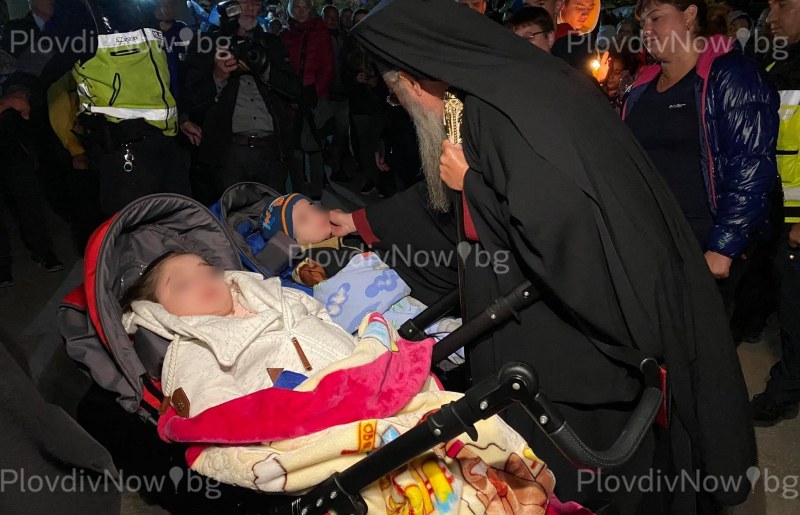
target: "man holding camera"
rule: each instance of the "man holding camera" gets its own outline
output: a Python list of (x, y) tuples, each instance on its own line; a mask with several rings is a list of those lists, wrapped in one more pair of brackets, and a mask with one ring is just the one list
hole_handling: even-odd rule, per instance
[(257, 18), (261, 4), (260, 0), (231, 0), (218, 5), (221, 26), (196, 39), (186, 59), (184, 97), (191, 119), (203, 127), (199, 156), (200, 162), (212, 176), (217, 195), (236, 182), (253, 181), (268, 185), (279, 191), (286, 190), (287, 171), (284, 162), (288, 141), (285, 128), (286, 104), (294, 96), (298, 81), (291, 71), (287, 51), (278, 37), (261, 29)]

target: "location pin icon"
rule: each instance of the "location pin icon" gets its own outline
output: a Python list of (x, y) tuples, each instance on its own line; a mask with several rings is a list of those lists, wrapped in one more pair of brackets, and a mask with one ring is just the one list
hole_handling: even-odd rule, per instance
[(472, 246), (467, 241), (461, 241), (457, 246), (457, 252), (462, 261), (463, 262), (467, 262), (466, 261), (472, 250)]
[(173, 466), (169, 472), (169, 476), (173, 482), (174, 486), (175, 493), (177, 493), (178, 485), (183, 477), (184, 476), (184, 472), (182, 468), (178, 466)]
[(191, 42), (191, 41), (194, 37), (194, 32), (191, 28), (187, 27), (182, 28), (179, 33), (179, 38), (182, 42), (187, 43)]
[(750, 30), (745, 27), (741, 27), (743, 28), (738, 29), (736, 33), (736, 38), (742, 48), (744, 48), (751, 35)]
[(756, 482), (757, 482), (761, 475), (761, 472), (758, 467), (752, 466), (747, 469), (746, 473), (746, 477), (747, 477), (751, 484), (751, 491), (754, 490)]

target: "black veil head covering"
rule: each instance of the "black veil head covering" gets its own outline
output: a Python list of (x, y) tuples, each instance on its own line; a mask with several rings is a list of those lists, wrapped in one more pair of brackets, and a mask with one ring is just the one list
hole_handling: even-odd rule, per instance
[[(384, 0), (350, 31), (361, 44), (381, 61), (418, 78), (434, 78), (481, 99), (506, 115), (535, 150), (548, 161), (564, 172), (577, 172), (582, 167), (579, 156), (582, 146), (588, 144), (592, 134), (606, 124), (619, 125), (618, 117), (607, 105), (601, 92), (587, 77), (564, 62), (540, 50), (512, 32), (486, 17), (451, 0)], [(575, 173), (573, 177), (587, 193), (592, 188)], [(587, 140), (581, 140), (581, 133), (587, 134)]]

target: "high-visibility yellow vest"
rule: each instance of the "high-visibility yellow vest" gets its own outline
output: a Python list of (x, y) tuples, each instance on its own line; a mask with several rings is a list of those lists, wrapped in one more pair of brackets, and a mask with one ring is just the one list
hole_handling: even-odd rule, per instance
[[(780, 106), (779, 117), (780, 121), (777, 148), (777, 164), (784, 192), (785, 223), (800, 223), (800, 90), (781, 90), (780, 95)], [(774, 63), (766, 69), (771, 70)]]
[(142, 29), (133, 32), (99, 35), (96, 55), (85, 63), (77, 62), (73, 69), (82, 112), (104, 115), (111, 122), (141, 118), (171, 136), (177, 134), (178, 118), (176, 104), (170, 92), (170, 80), (162, 33), (152, 29)]

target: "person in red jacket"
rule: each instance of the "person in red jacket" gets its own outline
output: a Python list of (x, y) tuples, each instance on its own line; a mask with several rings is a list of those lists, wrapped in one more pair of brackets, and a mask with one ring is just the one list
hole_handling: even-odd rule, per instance
[[(329, 32), (321, 18), (315, 16), (307, 0), (293, 0), (288, 7), (288, 26), (280, 34), (281, 39), (288, 50), (292, 66), (297, 73), (303, 67), (303, 86), (308, 87), (313, 85), (318, 97), (328, 98), (328, 87), (333, 78), (334, 72), (333, 50), (331, 45)], [(305, 59), (303, 59), (303, 50), (305, 46)]]
[(292, 176), (292, 187), (296, 191), (307, 189), (307, 193), (313, 198), (319, 197), (323, 185), (324, 175), (322, 152), (323, 144), (322, 128), (332, 115), (329, 103), (329, 87), (334, 75), (334, 59), (330, 33), (322, 20), (315, 15), (308, 0), (291, 0), (287, 9), (289, 16), (288, 27), (281, 32), (280, 36), (288, 51), (292, 68), (302, 78), (303, 96), (295, 117), (294, 140), (296, 149), (308, 154), (311, 170), (310, 185), (305, 185), (303, 159), (294, 169)]

